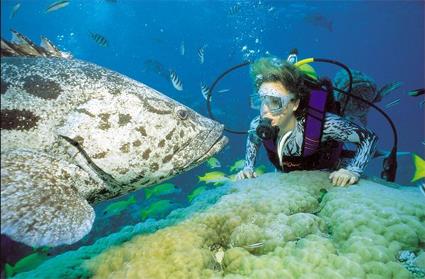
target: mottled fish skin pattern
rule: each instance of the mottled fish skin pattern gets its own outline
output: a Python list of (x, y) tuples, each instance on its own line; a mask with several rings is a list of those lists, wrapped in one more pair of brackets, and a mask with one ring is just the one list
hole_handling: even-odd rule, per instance
[[(108, 175), (108, 179), (101, 179), (107, 182), (112, 197), (121, 195), (142, 187), (157, 183), (201, 163), (198, 161), (212, 146), (221, 137), (223, 126), (202, 116), (151, 88), (117, 73), (84, 61), (55, 58), (42, 58), (2, 57), (1, 80), (7, 89), (1, 95), (2, 130), (1, 137), (1, 153), (20, 148), (26, 148), (43, 151), (65, 159), (71, 155), (84, 170), (91, 172), (100, 169), (102, 173), (96, 172), (97, 176)], [(61, 136), (71, 139), (79, 145), (79, 150)], [(219, 144), (209, 151), (216, 153), (223, 144)]]
[[(202, 116), (174, 100), (143, 84), (117, 73), (96, 65), (78, 60), (50, 57), (1, 57), (1, 105), (2, 203), (8, 201), (15, 214), (11, 221), (6, 219), (11, 215), (2, 207), (2, 223), (8, 221), (12, 226), (7, 234), (17, 234), (16, 223), (26, 231), (25, 243), (33, 246), (66, 244), (75, 242), (90, 230), (93, 217), (83, 203), (92, 204), (123, 195), (136, 189), (153, 185), (198, 165), (221, 150), (227, 142), (227, 138), (222, 136), (223, 125)], [(42, 197), (25, 208), (25, 197), (38, 197), (36, 191), (51, 192), (68, 185), (67, 194), (82, 198), (71, 203), (77, 206), (78, 202), (84, 217), (78, 230), (76, 225), (68, 230), (77, 236), (54, 240), (39, 235), (45, 228), (36, 229), (38, 234), (31, 231), (36, 227), (45, 225), (52, 216), (38, 212), (41, 223), (22, 220), (31, 211), (37, 212), (36, 206), (43, 207), (48, 200)], [(21, 174), (20, 167), (35, 176), (39, 165), (46, 170), (35, 180)], [(65, 167), (69, 169), (78, 168), (72, 172), (72, 180), (62, 179), (61, 172)], [(61, 162), (59, 169), (49, 165), (49, 160)], [(62, 208), (68, 207), (68, 202), (64, 199), (57, 205)], [(35, 241), (27, 238), (33, 233), (39, 237)], [(78, 216), (69, 216), (77, 225)], [(54, 230), (54, 235), (65, 234), (59, 230)], [(21, 190), (27, 194), (17, 195)], [(28, 189), (34, 189), (29, 196)]]
[[(70, 244), (77, 241), (90, 231), (95, 215), (94, 210), (82, 196), (89, 193), (84, 193), (88, 185), (94, 188), (101, 186), (94, 181), (80, 168), (63, 160), (57, 159), (44, 153), (21, 149), (1, 154), (1, 184), (2, 190), (1, 200), (2, 210), (1, 214), (2, 228), (2, 234), (7, 234), (17, 240), (27, 239), (33, 246), (56, 246), (62, 244)], [(41, 205), (35, 209), (34, 205)], [(20, 184), (19, 188), (14, 186)]]

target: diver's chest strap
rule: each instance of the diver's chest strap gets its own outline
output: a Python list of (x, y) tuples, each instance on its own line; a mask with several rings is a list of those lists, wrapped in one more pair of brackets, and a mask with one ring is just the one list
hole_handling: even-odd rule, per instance
[(327, 98), (329, 93), (323, 90), (312, 90), (310, 94), (307, 111), (305, 119), (304, 128), (304, 137), (302, 149), (302, 157), (309, 157), (315, 153), (319, 150), (321, 142), (323, 127), (325, 120)]

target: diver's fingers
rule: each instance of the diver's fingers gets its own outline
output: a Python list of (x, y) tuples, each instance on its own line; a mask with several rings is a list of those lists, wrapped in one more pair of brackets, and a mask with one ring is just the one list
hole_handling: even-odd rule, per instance
[(334, 185), (334, 183), (335, 171), (333, 172), (329, 175), (329, 179), (330, 179), (332, 184)]
[(347, 185), (347, 184), (350, 179), (350, 177), (346, 176), (344, 177), (343, 177), (342, 181), (342, 185), (340, 186), (344, 186), (343, 187)]
[(335, 185), (337, 184), (337, 179), (339, 178), (335, 175), (334, 174), (332, 178), (331, 181), (332, 179), (332, 184)]
[(354, 184), (358, 181), (357, 177), (354, 176), (353, 178), (352, 176), (349, 182), (349, 184)]
[(336, 175), (333, 180), (334, 180), (334, 183), (332, 183), (336, 186), (338, 186), (338, 184), (339, 176)]
[(254, 178), (258, 177), (257, 176), (256, 172), (252, 172), (252, 177)]
[(348, 179), (349, 179), (351, 178), (345, 175), (344, 174), (341, 178), (341, 185), (343, 188), (346, 184), (347, 186)]
[(344, 178), (345, 177), (341, 175), (338, 177), (337, 184), (339, 186), (343, 186), (342, 183)]
[(336, 175), (334, 179), (335, 181), (334, 185), (336, 186), (340, 186), (339, 185), (340, 176)]

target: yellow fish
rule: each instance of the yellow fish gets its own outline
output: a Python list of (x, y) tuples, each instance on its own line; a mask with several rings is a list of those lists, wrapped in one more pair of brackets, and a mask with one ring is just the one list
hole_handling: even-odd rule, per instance
[(194, 189), (187, 197), (190, 203), (191, 201), (192, 203), (193, 199), (194, 199), (201, 194), (207, 190), (207, 187), (205, 186), (201, 186), (199, 187)]
[(245, 162), (245, 161), (246, 160), (242, 159), (237, 161), (229, 168), (230, 172), (235, 172), (240, 170), (243, 169)]
[(256, 169), (255, 167), (255, 172), (257, 175), (258, 176), (259, 176), (263, 174), (267, 171), (267, 169), (265, 165), (262, 165), (258, 166)]
[(207, 163), (208, 167), (213, 169), (214, 168), (220, 168), (221, 166), (221, 164), (217, 158), (213, 157), (211, 157), (211, 158), (207, 160)]
[(169, 213), (179, 205), (170, 200), (160, 200), (150, 205), (147, 208), (143, 208), (140, 212), (140, 217), (142, 221), (147, 220), (145, 219), (152, 218), (158, 220), (164, 217), (169, 214)]
[(236, 181), (237, 180), (236, 176), (238, 175), (236, 173), (228, 176), (231, 181)]
[(160, 184), (151, 188), (146, 188), (145, 191), (146, 200), (150, 198), (151, 197), (157, 196), (166, 195), (179, 192), (180, 190), (174, 184), (170, 183), (167, 182), (167, 183)]
[(206, 183), (214, 183), (214, 185), (216, 185), (224, 183), (230, 180), (228, 177), (227, 178), (223, 172), (216, 171), (212, 171), (214, 172), (208, 172), (203, 175), (205, 176), (198, 176), (199, 180), (199, 181), (203, 181)]
[(128, 207), (136, 203), (136, 199), (134, 195), (132, 195), (126, 200), (118, 201), (111, 204), (104, 210), (103, 214), (109, 216), (118, 215)]
[(47, 247), (46, 249), (41, 249), (36, 252), (24, 257), (17, 262), (16, 262), (14, 266), (12, 266), (7, 263), (6, 262), (5, 269), (6, 278), (9, 278), (19, 273), (29, 271), (36, 268), (38, 266), (49, 258), (48, 251)]
[(415, 172), (411, 182), (414, 182), (425, 177), (425, 160), (423, 159), (419, 156), (415, 154), (413, 154), (413, 159), (415, 167)]

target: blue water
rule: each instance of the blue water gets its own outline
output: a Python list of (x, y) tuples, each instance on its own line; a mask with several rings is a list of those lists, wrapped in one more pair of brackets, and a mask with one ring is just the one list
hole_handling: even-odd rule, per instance
[[(295, 1), (128, 1), (71, 1), (65, 8), (49, 13), (44, 12), (52, 1), (15, 1), (1, 0), (1, 36), (9, 40), (11, 36), (9, 29), (13, 28), (38, 43), (40, 35), (46, 36), (61, 49), (72, 53), (75, 58), (86, 60), (114, 70), (146, 84), (207, 116), (206, 103), (200, 92), (200, 82), (210, 85), (218, 75), (230, 67), (248, 59), (253, 60), (269, 53), (285, 59), (290, 49), (298, 48), (300, 58), (315, 57), (334, 59), (363, 72), (375, 79), (379, 87), (394, 81), (403, 81), (403, 85), (377, 105), (383, 108), (386, 104), (400, 97), (400, 104), (385, 110), (396, 125), (398, 134), (398, 150), (414, 152), (425, 158), (424, 143), (424, 108), (418, 105), (425, 98), (407, 96), (407, 91), (425, 87), (424, 14), (425, 5), (423, 1), (317, 1), (311, 2)], [(246, 130), (250, 121), (258, 112), (249, 108), (248, 97), (252, 90), (247, 67), (230, 73), (215, 89), (231, 89), (223, 94), (214, 93), (212, 105), (214, 115), (230, 129)], [(209, 170), (203, 165), (170, 180), (183, 190), (173, 198), (183, 206), (187, 205), (186, 195), (197, 185), (198, 177)], [(228, 134), (230, 141), (229, 146), (217, 156), (223, 166), (220, 170), (226, 172), (231, 164), (245, 155), (245, 136)], [(372, 109), (369, 118), (369, 128), (379, 135), (379, 148), (389, 150), (393, 143), (392, 132), (386, 120)], [(184, 91), (176, 91), (169, 81), (145, 65), (147, 60), (157, 60), (166, 70), (173, 69), (183, 82)], [(410, 155), (398, 158), (397, 183), (404, 185), (415, 185), (410, 182), (415, 170)], [(332, 78), (339, 69), (333, 66), (314, 64), (320, 75)], [(371, 161), (366, 174), (372, 176), (380, 176), (382, 159)], [(110, 46), (103, 48), (90, 37), (90, 32), (94, 32), (106, 37)], [(111, 230), (118, 231), (120, 226), (138, 221), (131, 218), (120, 218)], [(257, 165), (264, 164), (272, 170), (262, 149)], [(203, 45), (205, 50), (205, 63), (201, 64), (197, 52)], [(14, 17), (10, 18), (12, 7), (19, 2), (21, 6)], [(305, 19), (312, 15), (320, 15), (322, 20), (314, 22)], [(180, 47), (184, 40), (185, 54), (181, 56)], [(143, 192), (138, 192), (137, 199), (143, 200)], [(107, 204), (103, 204), (96, 211), (101, 211)], [(125, 216), (132, 216), (130, 207)], [(143, 202), (137, 206), (144, 207)]]

